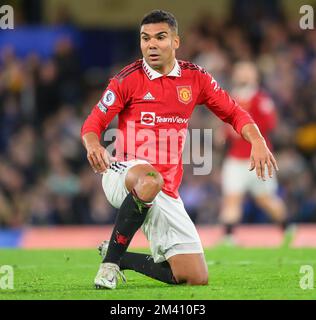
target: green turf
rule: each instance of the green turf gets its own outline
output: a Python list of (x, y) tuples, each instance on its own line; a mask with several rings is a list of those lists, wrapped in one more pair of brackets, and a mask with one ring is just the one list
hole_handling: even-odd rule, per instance
[(167, 285), (131, 271), (125, 271), (128, 282), (120, 285), (116, 290), (96, 290), (93, 286), (93, 280), (97, 270), (100, 259), (95, 250), (33, 250), (11, 249), (0, 250), (0, 265), (12, 265), (14, 269), (14, 289), (0, 289), (0, 299), (316, 299), (316, 289), (310, 290), (302, 290), (299, 285), (301, 274), (299, 273), (301, 265), (310, 265), (316, 268), (316, 250), (308, 249), (290, 249), (286, 248), (274, 249), (249, 249), (219, 247), (205, 250), (210, 276), (210, 282), (208, 286), (177, 286)]

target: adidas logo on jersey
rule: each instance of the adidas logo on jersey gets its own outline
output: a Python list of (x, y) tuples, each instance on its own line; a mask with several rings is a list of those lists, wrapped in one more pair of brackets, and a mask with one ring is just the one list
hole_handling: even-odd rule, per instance
[(154, 100), (155, 99), (150, 92), (147, 92), (145, 96), (144, 95), (143, 100)]

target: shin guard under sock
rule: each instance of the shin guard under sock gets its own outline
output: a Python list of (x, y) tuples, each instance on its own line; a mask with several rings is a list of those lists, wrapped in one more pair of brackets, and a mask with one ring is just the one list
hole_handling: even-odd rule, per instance
[(143, 201), (137, 197), (135, 191), (131, 191), (124, 200), (118, 212), (115, 224), (110, 241), (106, 257), (104, 258), (103, 262), (109, 262), (114, 263), (119, 265), (121, 257), (126, 251), (136, 231), (140, 228), (143, 223), (150, 208), (152, 203), (148, 203)]

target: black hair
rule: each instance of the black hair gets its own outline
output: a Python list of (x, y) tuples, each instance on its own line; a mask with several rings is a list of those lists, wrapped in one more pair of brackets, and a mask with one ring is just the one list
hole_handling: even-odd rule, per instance
[(167, 23), (171, 29), (173, 29), (177, 34), (178, 32), (178, 24), (176, 19), (173, 14), (170, 13), (162, 10), (153, 10), (145, 15), (142, 20), (140, 26), (147, 24), (156, 23)]

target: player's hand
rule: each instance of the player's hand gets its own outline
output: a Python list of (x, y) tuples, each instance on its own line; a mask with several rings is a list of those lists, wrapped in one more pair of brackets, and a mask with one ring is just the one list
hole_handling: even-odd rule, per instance
[(262, 181), (266, 181), (265, 170), (266, 165), (268, 169), (268, 174), (271, 179), (273, 175), (273, 168), (278, 171), (279, 170), (277, 164), (277, 163), (273, 155), (270, 151), (266, 144), (265, 140), (262, 138), (255, 140), (252, 144), (251, 157), (250, 155), (251, 162), (249, 170), (251, 171), (255, 169), (256, 169), (256, 173), (258, 178), (264, 180)]
[(110, 156), (106, 149), (99, 143), (93, 143), (95, 144), (90, 144), (86, 146), (87, 152), (87, 158), (91, 166), (95, 173), (105, 173), (109, 167), (111, 162), (116, 160), (115, 158)]

